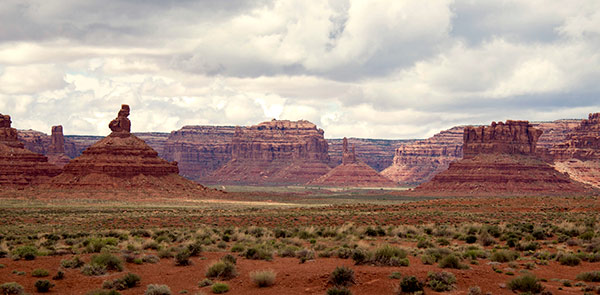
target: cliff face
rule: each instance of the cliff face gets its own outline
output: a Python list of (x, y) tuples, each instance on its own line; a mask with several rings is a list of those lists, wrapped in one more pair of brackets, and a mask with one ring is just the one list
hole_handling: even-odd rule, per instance
[(589, 114), (588, 119), (581, 122), (567, 137), (564, 141), (553, 146), (550, 150), (549, 155), (555, 161), (554, 165), (557, 170), (567, 173), (575, 180), (592, 185), (596, 187), (600, 187), (600, 113)]
[(436, 174), (447, 169), (450, 162), (457, 160), (462, 158), (462, 140), (464, 132), (464, 126), (457, 126), (439, 133), (428, 139), (417, 141), (403, 145), (396, 150), (392, 165), (381, 172), (384, 176), (403, 185), (411, 185), (421, 183), (429, 180)]
[(171, 132), (165, 143), (162, 155), (167, 161), (177, 161), (179, 166), (180, 174), (190, 179), (201, 181), (213, 172), (231, 160), (232, 154), (232, 143), (235, 127), (231, 126), (185, 126), (179, 130)]
[(11, 127), (11, 120), (10, 116), (0, 114), (0, 187), (7, 186), (20, 186), (34, 184), (40, 184), (57, 175), (62, 171), (59, 168), (49, 163), (46, 157), (28, 150), (24, 148), (24, 144), (18, 140), (18, 135), (17, 130)]
[[(402, 146), (415, 141), (416, 140), (391, 140), (375, 139), (353, 138), (348, 138), (347, 140), (349, 145), (355, 147), (356, 153), (360, 155), (361, 160), (377, 171), (381, 171), (392, 165), (396, 149)], [(328, 151), (330, 158), (329, 166), (334, 167), (340, 165), (342, 162), (343, 139), (327, 139), (328, 145), (329, 143)]]
[(350, 149), (348, 145), (348, 140), (344, 137), (342, 148), (342, 163), (324, 175), (312, 180), (307, 185), (324, 186), (363, 187), (392, 187), (397, 185), (394, 182), (384, 177), (372, 168), (357, 158), (354, 146)]
[(526, 121), (509, 121), (505, 123), (493, 123), (489, 126), (481, 127), (467, 127), (464, 131), (463, 143), (465, 154), (463, 159), (450, 164), (448, 169), (436, 175), (428, 182), (422, 184), (415, 189), (418, 192), (428, 194), (450, 194), (469, 195), (508, 194), (512, 195), (533, 194), (547, 194), (551, 195), (589, 192), (589, 188), (579, 183), (574, 182), (568, 177), (541, 160), (536, 153), (536, 147), (537, 141), (542, 132), (534, 127)]
[[(410, 185), (419, 184), (428, 181), (435, 175), (447, 169), (450, 163), (463, 158), (463, 148), (464, 126), (457, 126), (439, 133), (428, 139), (405, 144), (398, 148), (396, 151), (393, 164), (382, 172), (383, 175), (404, 185)], [(569, 133), (582, 121), (580, 120), (558, 120), (550, 122), (538, 122), (530, 123), (531, 126), (544, 131), (538, 139), (536, 146), (536, 152), (541, 155), (545, 155), (553, 145), (564, 140)], [(476, 146), (475, 142), (471, 144), (471, 148), (484, 148), (486, 147)], [(525, 150), (533, 148), (526, 143)], [(491, 141), (488, 148), (494, 145)]]
[[(256, 184), (277, 183), (303, 183), (326, 173), (330, 170), (329, 165), (328, 145), (324, 137), (324, 131), (312, 123), (305, 121), (272, 120), (248, 127), (236, 127), (231, 144), (231, 160), (212, 174), (209, 178), (215, 182)], [(290, 167), (297, 167), (297, 169), (290, 169)]]

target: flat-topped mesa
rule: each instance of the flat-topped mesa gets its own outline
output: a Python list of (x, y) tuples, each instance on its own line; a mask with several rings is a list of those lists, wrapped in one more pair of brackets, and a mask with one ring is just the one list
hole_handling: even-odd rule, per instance
[(231, 142), (231, 160), (213, 173), (210, 177), (211, 181), (216, 182), (254, 184), (283, 184), (304, 183), (329, 171), (328, 143), (324, 138), (324, 131), (311, 122), (305, 121), (272, 120), (248, 127), (236, 127)]
[(346, 138), (344, 136), (343, 143), (342, 158), (343, 160), (341, 164), (330, 171), (326, 174), (310, 181), (306, 184), (310, 185), (342, 187), (392, 187), (397, 185), (392, 181), (383, 176), (367, 164), (357, 158), (353, 147), (351, 153), (348, 149), (348, 143)]
[(23, 186), (33, 184), (40, 184), (57, 175), (61, 172), (60, 168), (48, 163), (48, 159), (44, 156), (25, 149), (23, 143), (18, 140), (18, 135), (17, 130), (11, 127), (11, 120), (10, 116), (0, 114), (0, 187), (9, 186)]
[(536, 142), (542, 132), (525, 121), (507, 121), (506, 124), (501, 123), (483, 127), (466, 127), (463, 146), (465, 154), (464, 159), (450, 163), (448, 169), (436, 175), (429, 181), (418, 186), (415, 191), (425, 194), (458, 195), (522, 195), (529, 194), (544, 195), (585, 194), (596, 193), (589, 187), (577, 182), (573, 181), (566, 175), (557, 171), (548, 164), (542, 161), (535, 153)]
[(60, 125), (56, 126), (53, 126), (51, 130), (51, 141), (50, 145), (46, 154), (49, 162), (61, 168), (65, 166), (71, 159), (65, 154), (65, 143), (63, 131), (63, 127)]
[(0, 114), (0, 143), (14, 148), (23, 148), (24, 144), (18, 140), (18, 133), (16, 129), (11, 127), (11, 123), (12, 123), (10, 115), (4, 115)]
[(465, 127), (464, 131), (463, 154), (463, 158), (468, 159), (480, 154), (496, 154), (501, 153), (510, 154), (535, 155), (537, 141), (543, 132), (535, 128), (527, 121), (519, 121), (507, 120), (506, 123), (500, 122), (499, 123), (493, 122), (490, 126), (470, 127)]
[(166, 140), (162, 154), (165, 159), (169, 161), (177, 161), (179, 167), (180, 175), (196, 181), (204, 181), (206, 177), (232, 159), (232, 147), (231, 145), (235, 130), (235, 126), (185, 126), (180, 129), (171, 132)]

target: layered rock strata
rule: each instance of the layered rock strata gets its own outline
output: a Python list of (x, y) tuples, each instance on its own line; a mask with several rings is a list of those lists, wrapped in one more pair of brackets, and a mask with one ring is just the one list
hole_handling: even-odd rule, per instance
[(329, 162), (328, 145), (324, 137), (324, 131), (317, 128), (315, 124), (305, 121), (272, 120), (248, 127), (236, 127), (232, 140), (231, 149), (231, 160), (213, 173), (210, 177), (211, 181), (223, 183), (258, 184), (301, 184), (324, 174), (331, 169), (327, 164)]
[(24, 148), (24, 144), (18, 140), (18, 135), (17, 130), (11, 127), (11, 120), (10, 116), (0, 114), (0, 186), (21, 186), (33, 184), (40, 184), (57, 175), (61, 172), (60, 168), (48, 163), (48, 159), (44, 156), (30, 151)]
[(558, 172), (551, 166), (540, 159), (536, 154), (536, 143), (543, 131), (535, 128), (526, 121), (509, 121), (505, 123), (493, 123), (489, 126), (481, 127), (465, 127), (463, 139), (464, 155), (463, 159), (450, 164), (448, 169), (436, 175), (429, 181), (418, 186), (415, 191), (426, 194), (471, 195), (498, 195), (548, 194), (552, 195), (589, 192), (589, 188), (580, 183), (572, 181), (567, 175)]
[(60, 125), (57, 126), (53, 126), (51, 130), (51, 142), (46, 154), (49, 162), (61, 168), (65, 166), (71, 159), (65, 154), (65, 143), (63, 131), (63, 127)]
[(575, 180), (595, 186), (600, 188), (600, 113), (589, 114), (588, 119), (581, 121), (580, 125), (573, 130), (564, 142), (557, 144), (550, 150), (550, 156), (555, 161), (554, 165), (557, 170), (567, 173)]
[[(379, 172), (392, 165), (396, 149), (400, 148), (402, 146), (415, 142), (415, 140), (393, 140), (377, 139), (355, 138), (348, 138), (347, 141), (350, 146), (354, 146), (362, 161), (374, 169)], [(336, 167), (342, 163), (343, 148), (343, 139), (327, 139), (329, 145), (328, 152), (331, 159), (329, 165), (332, 167)]]
[(54, 185), (71, 187), (78, 186), (109, 187), (120, 187), (124, 188), (147, 187), (164, 189), (179, 188), (188, 188), (192, 189), (202, 187), (191, 182), (178, 175), (177, 163), (170, 163), (158, 157), (158, 153), (142, 140), (130, 133), (129, 108), (124, 104), (119, 112), (118, 117), (110, 122), (109, 127), (112, 133), (83, 151), (82, 155), (70, 161), (64, 168), (64, 172), (51, 181)]
[(346, 138), (343, 139), (342, 159), (342, 163), (324, 175), (308, 182), (307, 185), (323, 186), (346, 187), (392, 187), (397, 185), (394, 182), (381, 175), (368, 165), (357, 158), (354, 146), (353, 145), (351, 152), (348, 147), (348, 142)]
[(163, 153), (164, 158), (169, 161), (177, 161), (179, 166), (180, 175), (192, 180), (203, 181), (212, 173), (230, 161), (232, 157), (232, 142), (235, 131), (235, 127), (231, 126), (185, 126), (179, 130), (171, 132), (165, 143)]

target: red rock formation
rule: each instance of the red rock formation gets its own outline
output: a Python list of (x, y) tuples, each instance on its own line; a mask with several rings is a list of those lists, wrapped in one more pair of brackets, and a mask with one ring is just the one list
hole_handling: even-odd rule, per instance
[[(395, 152), (397, 148), (415, 141), (416, 140), (397, 140), (375, 139), (353, 138), (348, 138), (347, 141), (350, 146), (354, 146), (356, 150), (356, 153), (361, 155), (361, 160), (377, 171), (381, 171), (392, 165)], [(330, 158), (329, 166), (336, 167), (342, 163), (343, 147), (343, 139), (327, 139), (329, 146), (328, 151)]]
[(235, 130), (234, 126), (185, 126), (179, 130), (171, 132), (164, 146), (163, 154), (165, 159), (171, 161), (177, 161), (179, 166), (180, 174), (186, 178), (198, 181), (204, 181), (208, 176), (231, 160), (232, 154), (232, 141)]
[(0, 186), (17, 186), (42, 183), (48, 180), (48, 178), (58, 175), (61, 171), (59, 168), (49, 163), (46, 157), (32, 152), (24, 148), (24, 144), (18, 140), (17, 130), (11, 127), (11, 121), (10, 116), (0, 114)]
[(149, 187), (163, 189), (179, 188), (186, 189), (204, 188), (183, 178), (178, 175), (177, 163), (170, 163), (158, 157), (158, 153), (140, 139), (130, 133), (130, 123), (128, 118), (129, 110), (128, 105), (123, 105), (118, 117), (108, 125), (113, 133), (89, 147), (78, 157), (70, 161), (64, 168), (64, 172), (51, 181), (55, 185), (71, 187), (76, 186), (111, 187)]
[(567, 176), (555, 170), (536, 155), (535, 148), (541, 132), (526, 121), (508, 121), (504, 123), (499, 123), (484, 127), (466, 127), (464, 131), (464, 145), (465, 157), (461, 160), (451, 163), (447, 170), (436, 175), (429, 181), (418, 186), (415, 191), (426, 194), (470, 195), (509, 194), (513, 195), (534, 194), (558, 194), (587, 193), (590, 189), (582, 184), (573, 181)]
[(551, 158), (555, 161), (554, 165), (557, 170), (567, 173), (575, 180), (595, 186), (600, 188), (600, 113), (589, 114), (588, 119), (581, 122), (569, 135), (564, 142), (555, 145), (550, 151)]
[[(328, 145), (323, 136), (324, 132), (308, 121), (273, 120), (245, 128), (237, 127), (232, 140), (232, 159), (226, 164), (217, 170), (211, 175), (211, 179), (216, 182), (254, 184), (304, 183), (328, 172), (331, 168), (326, 164), (330, 161), (327, 151)], [(300, 171), (295, 170), (290, 167), (300, 167)]]
[(354, 146), (351, 152), (348, 148), (348, 142), (345, 137), (343, 140), (343, 147), (342, 164), (333, 169), (326, 174), (307, 183), (309, 185), (321, 186), (366, 187), (392, 187), (397, 185), (394, 182), (381, 175), (376, 171), (365, 163), (356, 158)]
[(53, 126), (51, 130), (52, 131), (51, 136), (51, 143), (46, 154), (49, 162), (61, 168), (65, 166), (71, 159), (65, 154), (65, 142), (63, 133), (63, 129), (61, 125), (57, 126)]

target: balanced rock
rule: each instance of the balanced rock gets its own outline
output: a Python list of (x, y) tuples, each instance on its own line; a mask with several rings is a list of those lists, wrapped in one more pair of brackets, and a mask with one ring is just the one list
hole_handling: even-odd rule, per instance
[(557, 171), (551, 166), (540, 159), (536, 154), (536, 143), (542, 132), (534, 127), (526, 121), (508, 121), (504, 123), (494, 123), (490, 126), (480, 127), (466, 127), (464, 131), (463, 159), (449, 164), (449, 169), (436, 175), (428, 182), (422, 184), (415, 189), (418, 193), (433, 194), (483, 195), (506, 194), (518, 195), (527, 194), (559, 194), (582, 193), (590, 191), (589, 187), (573, 181), (566, 175)]
[(320, 185), (329, 186), (358, 187), (392, 187), (397, 185), (394, 182), (381, 175), (367, 164), (358, 159), (357, 159), (354, 147), (353, 145), (351, 152), (348, 148), (348, 142), (345, 137), (343, 140), (343, 147), (342, 164), (333, 169), (326, 174), (307, 183), (310, 185), (322, 186)]
[(61, 186), (89, 186), (112, 187), (151, 187), (168, 189), (174, 187), (192, 187), (196, 185), (178, 175), (177, 163), (170, 163), (158, 157), (158, 153), (143, 141), (130, 133), (131, 124), (128, 118), (129, 110), (129, 105), (123, 105), (116, 118), (110, 122), (109, 127), (112, 131), (110, 135), (97, 142), (85, 150), (82, 155), (70, 161), (64, 168), (64, 172), (53, 180), (53, 184)]
[(600, 188), (600, 113), (589, 114), (588, 119), (581, 121), (580, 125), (574, 129), (565, 141), (554, 146), (550, 151), (550, 155), (554, 161), (554, 165), (557, 170), (567, 173), (574, 179)]
[(48, 159), (44, 156), (30, 151), (24, 148), (24, 144), (18, 140), (18, 135), (17, 130), (11, 127), (11, 120), (10, 116), (0, 114), (0, 186), (20, 186), (32, 184), (40, 184), (57, 175), (61, 172), (60, 168), (48, 163)]
[(329, 161), (327, 141), (323, 138), (324, 131), (317, 128), (315, 124), (304, 120), (297, 121), (281, 120), (274, 120), (247, 127), (236, 127), (231, 144), (231, 160), (213, 173), (210, 177), (212, 181), (223, 183), (262, 184), (300, 184), (325, 174), (331, 169), (327, 164)]

